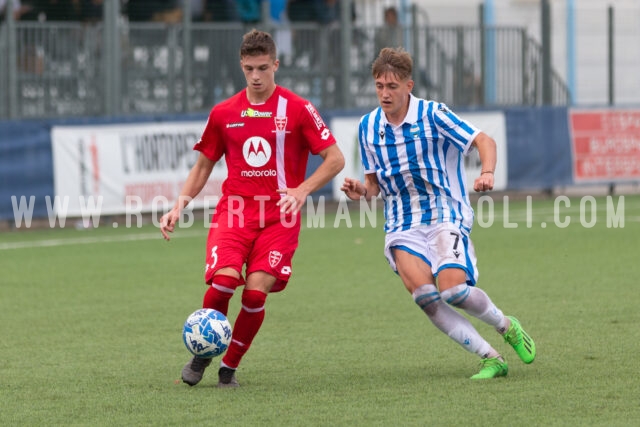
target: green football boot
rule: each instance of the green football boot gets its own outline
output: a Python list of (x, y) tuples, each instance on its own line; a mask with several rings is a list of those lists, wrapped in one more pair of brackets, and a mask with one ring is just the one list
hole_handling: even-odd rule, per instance
[(517, 319), (511, 316), (506, 316), (510, 319), (511, 324), (507, 332), (503, 335), (505, 342), (509, 343), (522, 361), (527, 364), (531, 363), (534, 361), (536, 354), (536, 348), (533, 339), (526, 333)]
[(487, 358), (481, 360), (481, 367), (480, 371), (476, 374), (470, 377), (470, 378), (474, 380), (481, 379), (489, 379), (499, 377), (507, 376), (508, 372), (508, 366), (506, 362), (497, 357)]

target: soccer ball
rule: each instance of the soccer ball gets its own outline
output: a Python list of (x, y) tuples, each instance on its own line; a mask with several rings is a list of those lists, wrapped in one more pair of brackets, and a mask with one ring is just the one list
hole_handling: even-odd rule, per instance
[(211, 309), (199, 309), (190, 315), (184, 323), (182, 335), (184, 344), (193, 355), (204, 358), (212, 358), (221, 355), (228, 347), (230, 343), (232, 334), (232, 329), (230, 323), (225, 315), (218, 311)]

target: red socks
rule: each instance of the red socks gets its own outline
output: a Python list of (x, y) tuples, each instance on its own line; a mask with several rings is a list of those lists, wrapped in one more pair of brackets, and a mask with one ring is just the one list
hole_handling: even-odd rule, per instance
[(221, 363), (230, 368), (236, 369), (239, 365), (240, 361), (249, 348), (254, 338), (258, 332), (264, 319), (265, 313), (264, 307), (266, 302), (267, 294), (257, 290), (248, 290), (244, 289), (242, 296), (242, 308), (236, 320), (233, 330), (232, 341)]
[(217, 310), (227, 316), (230, 300), (233, 295), (236, 288), (240, 283), (239, 279), (234, 277), (220, 274), (214, 276), (212, 285), (208, 287), (203, 300), (202, 308), (209, 308)]
[[(224, 365), (233, 369), (237, 368), (242, 358), (249, 348), (260, 328), (264, 319), (265, 314), (264, 307), (268, 295), (260, 291), (245, 289), (242, 294), (242, 308), (235, 322), (233, 330), (232, 341), (222, 361)], [(230, 301), (236, 288), (241, 283), (238, 278), (220, 274), (214, 276), (212, 285), (207, 290), (203, 299), (203, 308), (211, 308), (221, 312), (227, 316)]]

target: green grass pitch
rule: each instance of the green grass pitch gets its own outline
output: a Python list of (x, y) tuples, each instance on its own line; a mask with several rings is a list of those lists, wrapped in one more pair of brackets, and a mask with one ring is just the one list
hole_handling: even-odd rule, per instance
[[(206, 231), (198, 220), (190, 229), (177, 229), (174, 240), (165, 243), (152, 225), (129, 229), (103, 226), (93, 230), (34, 230), (0, 233), (0, 426), (60, 425), (247, 426), (521, 426), (640, 425), (639, 365), (636, 357), (640, 352), (640, 197), (627, 196), (624, 201), (624, 227), (616, 220), (607, 225), (606, 198), (583, 201), (574, 197), (554, 215), (554, 200), (532, 200), (533, 211), (528, 219), (525, 200), (509, 202), (506, 221), (501, 200), (493, 204), (495, 221), (488, 227), (486, 203), (472, 234), (479, 260), (480, 285), (506, 314), (515, 314), (536, 341), (539, 356), (532, 365), (524, 365), (491, 328), (472, 319), (481, 334), (506, 356), (510, 370), (507, 378), (478, 382), (468, 380), (478, 370), (478, 360), (435, 329), (415, 305), (382, 256), (383, 235), (381, 215), (374, 226), (360, 227), (358, 213), (352, 210), (350, 229), (344, 216), (328, 213), (324, 228), (304, 227), (293, 267), (293, 277), (286, 292), (269, 296), (265, 322), (238, 372), (239, 390), (217, 390), (215, 362), (199, 385), (192, 388), (179, 382), (180, 371), (189, 356), (181, 340), (181, 327), (188, 314), (199, 307), (205, 288), (202, 282)], [(231, 320), (236, 318), (240, 293), (232, 299)]]

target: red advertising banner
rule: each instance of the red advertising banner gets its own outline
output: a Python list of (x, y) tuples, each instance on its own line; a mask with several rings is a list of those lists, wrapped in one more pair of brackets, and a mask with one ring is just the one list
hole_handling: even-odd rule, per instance
[(640, 110), (569, 110), (569, 123), (573, 156), (573, 173), (575, 182), (616, 181), (640, 180)]

